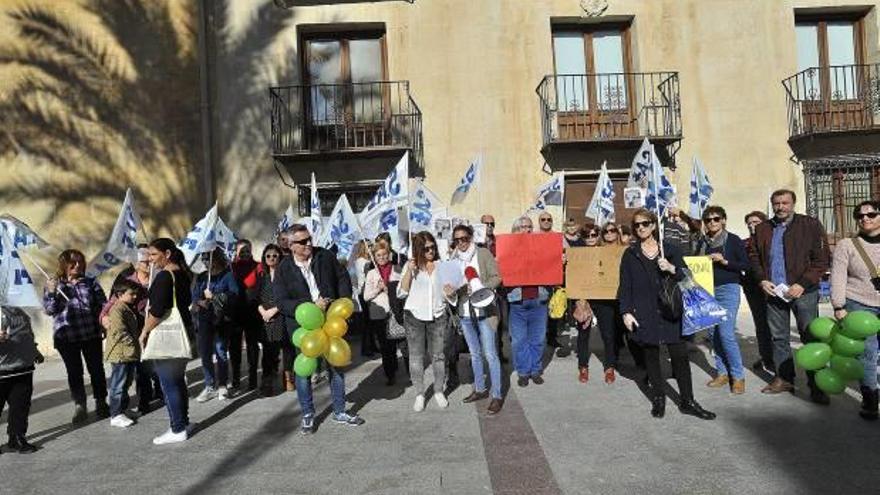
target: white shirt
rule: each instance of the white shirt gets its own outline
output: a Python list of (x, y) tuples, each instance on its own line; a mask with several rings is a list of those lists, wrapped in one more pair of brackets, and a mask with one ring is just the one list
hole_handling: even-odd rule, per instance
[(320, 297), (320, 292), (315, 277), (310, 268), (312, 257), (302, 263), (293, 256), (293, 260), (297, 267), (299, 267), (308, 285), (311, 297), (313, 302), (317, 302)]
[[(412, 280), (409, 291), (404, 291), (402, 283), (398, 285), (398, 298), (406, 298), (404, 309), (409, 311), (418, 319), (422, 321), (431, 321), (443, 315), (446, 303), (444, 294), (436, 269), (429, 275), (426, 270), (419, 270)], [(405, 278), (410, 267), (408, 263), (404, 269), (401, 278)]]

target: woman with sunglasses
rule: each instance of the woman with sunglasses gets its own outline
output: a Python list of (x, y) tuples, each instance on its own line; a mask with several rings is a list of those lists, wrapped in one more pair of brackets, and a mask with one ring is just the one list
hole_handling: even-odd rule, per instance
[(581, 234), (581, 230), (580, 225), (575, 221), (570, 219), (564, 223), (563, 238), (565, 247), (583, 247), (587, 245)]
[(401, 325), (398, 321), (399, 311), (396, 317), (394, 311), (398, 305), (397, 286), (401, 278), (401, 267), (392, 263), (391, 258), (392, 254), (390, 245), (383, 240), (378, 240), (373, 246), (373, 257), (378, 266), (369, 270), (366, 275), (363, 291), (363, 297), (367, 307), (368, 326), (370, 327), (370, 334), (378, 338), (382, 361), (382, 367), (386, 377), (386, 385), (391, 386), (395, 385), (398, 368), (397, 352), (399, 347), (405, 363), (409, 367), (409, 356), (407, 342), (404, 338), (391, 338), (389, 331), (390, 325)]
[(681, 315), (669, 315), (660, 305), (659, 294), (666, 277), (682, 278), (681, 269), (685, 267), (680, 251), (675, 246), (665, 243), (661, 246), (658, 236), (657, 217), (652, 211), (642, 208), (635, 212), (631, 223), (638, 242), (625, 250), (621, 260), (618, 296), (623, 323), (634, 339), (643, 349), (652, 402), (651, 415), (658, 419), (665, 415), (666, 394), (660, 359), (660, 346), (665, 345), (670, 356), (681, 399), (679, 409), (682, 413), (708, 420), (715, 419), (715, 414), (705, 410), (694, 400), (690, 366), (687, 354), (687, 344), (681, 335)]
[(697, 244), (696, 255), (708, 255), (713, 263), (714, 297), (727, 312), (727, 319), (709, 330), (709, 336), (715, 354), (716, 368), (716, 377), (708, 382), (707, 386), (714, 388), (730, 387), (733, 394), (739, 395), (745, 393), (745, 379), (741, 353), (735, 332), (737, 313), (740, 305), (741, 283), (742, 273), (750, 267), (743, 240), (736, 235), (726, 230), (726, 211), (720, 206), (710, 205), (703, 212), (702, 219), (705, 226), (706, 236)]
[(421, 232), (413, 236), (412, 257), (404, 268), (397, 290), (398, 298), (406, 298), (404, 305), (404, 321), (410, 358), (409, 365), (411, 378), (416, 396), (412, 408), (417, 412), (423, 411), (425, 407), (424, 364), (426, 348), (433, 368), (434, 384), (434, 398), (438, 407), (444, 408), (449, 405), (444, 393), (446, 370), (444, 353), (447, 323), (445, 294), (435, 264), (438, 260), (437, 242), (429, 232)]
[[(842, 319), (851, 311), (861, 310), (880, 315), (880, 279), (876, 276), (880, 261), (880, 202), (871, 200), (861, 202), (854, 208), (853, 217), (858, 225), (858, 236), (851, 238), (846, 238), (839, 240), (834, 250), (831, 274), (831, 299), (835, 318)], [(862, 396), (860, 415), (864, 420), (878, 420), (878, 386), (877, 365), (878, 339), (876, 335), (865, 339), (865, 351), (861, 358), (864, 369), (864, 375), (860, 383), (860, 389)]]
[(593, 224), (589, 224), (584, 226), (582, 235), (584, 244), (584, 246), (589, 247), (596, 247), (600, 245), (600, 238), (601, 236), (599, 227)]
[(293, 379), (291, 373), (294, 357), (294, 351), (291, 342), (286, 338), (283, 318), (276, 303), (273, 290), (273, 283), (277, 267), (281, 260), (282, 250), (278, 245), (268, 244), (263, 251), (258, 276), (257, 288), (258, 290), (257, 309), (263, 323), (263, 330), (260, 336), (260, 341), (262, 345), (262, 380), (260, 388), (263, 397), (269, 397), (275, 394), (275, 384), (278, 379), (279, 351), (282, 355), (283, 368), (284, 372), (282, 382), (284, 389), (290, 391), (294, 390)]

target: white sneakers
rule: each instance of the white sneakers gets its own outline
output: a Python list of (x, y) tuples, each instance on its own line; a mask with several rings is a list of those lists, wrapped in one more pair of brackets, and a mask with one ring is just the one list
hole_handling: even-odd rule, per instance
[[(433, 395), (434, 400), (439, 408), (444, 409), (448, 407), (448, 401), (443, 393), (438, 392)], [(420, 395), (422, 394), (416, 396), (413, 406), (414, 411), (418, 412), (422, 412), (425, 408), (426, 402), (424, 395)]]
[(423, 411), (425, 407), (425, 400), (424, 396), (420, 394), (416, 398), (413, 407), (414, 411), (419, 412)]
[(114, 427), (123, 428), (127, 428), (133, 425), (134, 421), (126, 416), (125, 414), (120, 414), (115, 416), (110, 419), (110, 425)]
[(189, 436), (187, 430), (177, 433), (172, 432), (170, 429), (161, 435), (153, 439), (153, 445), (161, 445), (177, 443), (183, 442), (187, 440)]
[(226, 400), (231, 396), (227, 387), (219, 387), (217, 394), (218, 400), (222, 401)]
[(448, 401), (444, 395), (442, 395), (444, 394), (439, 392), (434, 394), (434, 399), (438, 406), (442, 409), (447, 407), (448, 405)]
[(218, 392), (213, 388), (207, 387), (197, 396), (196, 401), (202, 403), (209, 401), (218, 396)]

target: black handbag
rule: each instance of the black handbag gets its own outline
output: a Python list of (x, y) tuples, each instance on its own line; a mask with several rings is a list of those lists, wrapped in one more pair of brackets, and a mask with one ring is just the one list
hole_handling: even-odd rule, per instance
[(664, 272), (661, 274), (660, 283), (658, 289), (658, 304), (662, 317), (668, 321), (677, 321), (681, 319), (683, 314), (683, 304), (682, 293), (677, 280), (674, 276)]

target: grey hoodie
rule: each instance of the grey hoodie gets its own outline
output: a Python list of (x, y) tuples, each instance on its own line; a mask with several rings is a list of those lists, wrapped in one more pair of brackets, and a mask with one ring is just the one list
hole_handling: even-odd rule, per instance
[(0, 319), (0, 328), (7, 334), (7, 338), (0, 342), (0, 380), (9, 375), (19, 374), (25, 372), (33, 371), (37, 352), (30, 318), (21, 308), (9, 307), (2, 307), (2, 319)]

